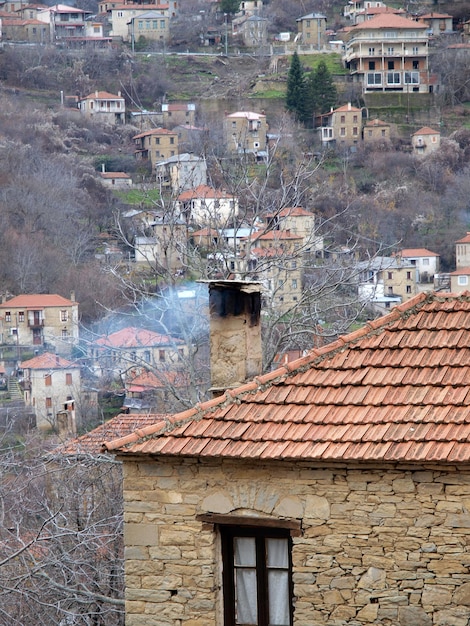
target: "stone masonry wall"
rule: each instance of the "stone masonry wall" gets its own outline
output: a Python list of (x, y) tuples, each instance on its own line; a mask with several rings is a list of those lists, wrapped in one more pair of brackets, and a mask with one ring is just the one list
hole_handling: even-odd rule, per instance
[(198, 513), (234, 514), (302, 520), (302, 536), (293, 538), (294, 626), (361, 626), (365, 624), (412, 626), (468, 626), (470, 620), (470, 471), (459, 471), (455, 468), (378, 468), (312, 467), (305, 464), (277, 463), (252, 465), (247, 463), (184, 460), (134, 461), (125, 459), (124, 466), (126, 573), (126, 626), (221, 626), (220, 553), (217, 531), (195, 519)]

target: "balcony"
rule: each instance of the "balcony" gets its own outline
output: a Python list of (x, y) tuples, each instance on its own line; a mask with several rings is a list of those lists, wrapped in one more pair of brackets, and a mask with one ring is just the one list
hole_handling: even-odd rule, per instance
[(29, 316), (27, 322), (28, 327), (33, 329), (38, 328), (43, 328), (44, 326), (44, 320), (43, 318), (33, 317), (29, 318)]

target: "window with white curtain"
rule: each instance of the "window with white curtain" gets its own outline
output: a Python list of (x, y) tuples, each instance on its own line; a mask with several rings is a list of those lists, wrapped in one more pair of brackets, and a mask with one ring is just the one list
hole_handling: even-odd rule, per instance
[(222, 541), (224, 612), (224, 626), (292, 626), (291, 543), (289, 530), (275, 528), (220, 526)]

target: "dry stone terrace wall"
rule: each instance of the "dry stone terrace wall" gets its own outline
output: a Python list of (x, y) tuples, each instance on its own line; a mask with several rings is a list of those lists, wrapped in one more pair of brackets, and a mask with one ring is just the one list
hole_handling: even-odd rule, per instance
[(252, 465), (246, 462), (208, 462), (195, 460), (157, 461), (126, 460), (124, 467), (127, 626), (222, 626), (221, 605), (220, 547), (217, 532), (208, 525), (196, 520), (196, 515), (207, 513), (246, 515), (302, 520), (302, 535), (293, 538), (293, 576), (295, 601), (294, 626), (357, 626), (365, 624), (412, 626), (468, 626), (470, 616), (470, 470), (460, 471), (456, 468), (380, 468), (312, 467), (305, 464), (277, 463)]

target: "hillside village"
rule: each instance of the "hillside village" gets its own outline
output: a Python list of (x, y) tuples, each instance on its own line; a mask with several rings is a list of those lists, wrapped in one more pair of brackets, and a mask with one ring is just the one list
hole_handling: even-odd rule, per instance
[[(0, 519), (0, 543), (10, 555), (0, 567), (0, 595), (12, 624), (32, 623), (28, 606), (19, 604), (7, 581), (20, 571), (18, 589), (35, 602), (47, 595), (41, 623), (169, 626), (253, 624), (357, 626), (370, 623), (466, 626), (468, 619), (467, 507), (456, 487), (467, 490), (468, 470), (459, 465), (469, 433), (458, 430), (465, 421), (466, 364), (460, 368), (460, 350), (466, 349), (470, 264), (469, 183), (470, 135), (469, 116), (470, 3), (368, 1), (285, 3), (275, 1), (116, 2), (34, 5), (5, 0), (0, 8), (0, 149), (1, 177), (0, 430), (19, 463), (33, 441), (40, 461), (73, 474), (69, 482), (47, 477), (26, 510), (12, 504), (17, 479), (0, 463), (0, 502), (12, 511)], [(125, 533), (122, 537), (121, 470), (124, 474)], [(47, 519), (36, 533), (35, 505)], [(256, 596), (249, 592), (252, 570), (258, 583)], [(250, 555), (253, 548), (264, 557), (253, 566)], [(54, 547), (34, 550), (46, 537)]]

